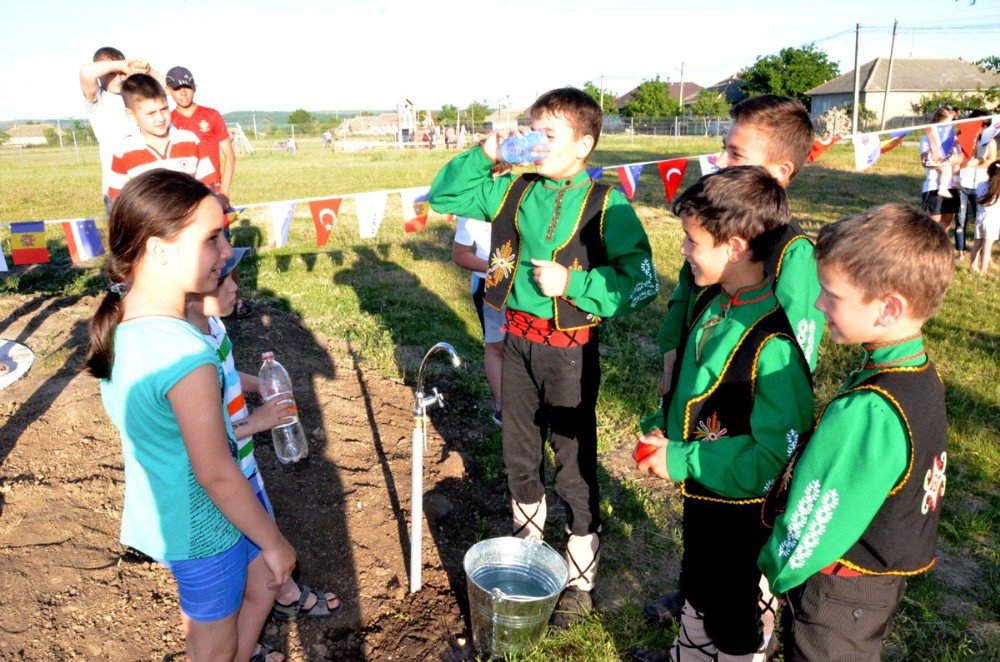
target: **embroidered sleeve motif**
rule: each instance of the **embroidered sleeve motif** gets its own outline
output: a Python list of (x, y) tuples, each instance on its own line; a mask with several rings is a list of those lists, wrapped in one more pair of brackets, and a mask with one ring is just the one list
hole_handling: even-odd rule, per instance
[(815, 346), (816, 324), (814, 320), (800, 319), (797, 325), (796, 334), (796, 339), (806, 357), (812, 357)]
[(791, 457), (798, 445), (799, 438), (799, 434), (795, 429), (790, 429), (786, 435), (786, 448), (787, 456)]
[(487, 276), (487, 285), (490, 287), (495, 287), (505, 278), (510, 277), (514, 269), (515, 263), (515, 258), (512, 247), (512, 242), (509, 240), (500, 247), (496, 248), (490, 258), (489, 266)]
[(934, 457), (932, 462), (932, 466), (927, 472), (923, 484), (923, 488), (925, 492), (921, 509), (922, 514), (926, 515), (930, 511), (936, 510), (940, 500), (944, 496), (946, 485), (946, 477), (945, 472), (947, 461), (947, 452), (942, 452), (940, 458)]
[(818, 480), (814, 480), (809, 483), (790, 520), (786, 538), (779, 546), (778, 554), (782, 557), (789, 557), (789, 566), (796, 569), (802, 568), (813, 553), (825, 531), (839, 502), (839, 495), (836, 489), (828, 490), (821, 495), (821, 486)]
[(644, 258), (640, 265), (644, 279), (635, 284), (629, 297), (630, 305), (632, 309), (636, 309), (646, 301), (656, 296), (659, 292), (659, 282), (651, 261), (649, 258)]

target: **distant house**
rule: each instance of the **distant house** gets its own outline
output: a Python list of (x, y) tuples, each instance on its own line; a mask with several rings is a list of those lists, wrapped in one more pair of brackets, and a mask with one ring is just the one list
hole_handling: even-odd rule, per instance
[[(683, 86), (683, 96), (685, 104), (689, 103), (695, 99), (704, 88), (696, 83), (684, 81)], [(669, 97), (680, 102), (682, 91), (682, 83), (660, 82), (664, 87), (668, 88)], [(638, 86), (617, 98), (617, 105), (620, 110), (629, 102), (634, 94), (638, 90)]]
[(516, 128), (518, 124), (518, 117), (527, 116), (528, 108), (518, 111), (509, 107), (502, 107), (489, 114), (483, 121), (492, 130), (500, 130)]
[(44, 123), (42, 124), (29, 124), (12, 126), (8, 131), (9, 139), (6, 144), (11, 146), (46, 145), (47, 141), (46, 132), (56, 132), (56, 127), (50, 124)]
[(349, 135), (366, 136), (395, 136), (399, 126), (399, 119), (396, 112), (373, 115), (359, 115), (344, 121), (336, 130), (339, 136), (345, 137)]
[[(705, 88), (704, 89), (708, 91), (723, 95), (728, 104), (734, 105), (748, 96), (742, 89), (742, 82), (737, 74), (733, 74), (727, 78)], [(685, 98), (685, 105), (695, 100), (700, 92)]]
[[(893, 65), (893, 74), (889, 86), (889, 93), (885, 111), (887, 122), (893, 118), (912, 116), (921, 98), (939, 92), (973, 93), (978, 89), (986, 89), (1000, 85), (1000, 75), (980, 70), (975, 64), (958, 59), (904, 59), (896, 58)], [(888, 74), (888, 59), (880, 57), (862, 65), (859, 70), (859, 100), (868, 109), (874, 112), (880, 121)], [(811, 116), (817, 118), (833, 107), (853, 104), (854, 71), (852, 70), (808, 91), (811, 98)]]

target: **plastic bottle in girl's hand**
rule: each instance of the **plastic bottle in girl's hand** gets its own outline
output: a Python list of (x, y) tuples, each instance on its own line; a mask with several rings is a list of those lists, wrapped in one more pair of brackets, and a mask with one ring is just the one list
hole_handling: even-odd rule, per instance
[(262, 357), (263, 364), (259, 372), (259, 392), (265, 401), (281, 396), (292, 400), (289, 408), (296, 413), (293, 421), (276, 427), (271, 430), (275, 453), (281, 463), (286, 464), (297, 462), (308, 456), (308, 444), (301, 424), (297, 415), (297, 409), (294, 402), (291, 379), (282, 365), (276, 361), (273, 352), (263, 352)]
[(526, 134), (516, 134), (507, 138), (500, 143), (499, 149), (502, 160), (507, 163), (527, 163), (541, 161), (547, 154), (548, 149), (543, 149), (548, 143), (546, 134), (541, 131), (533, 131)]

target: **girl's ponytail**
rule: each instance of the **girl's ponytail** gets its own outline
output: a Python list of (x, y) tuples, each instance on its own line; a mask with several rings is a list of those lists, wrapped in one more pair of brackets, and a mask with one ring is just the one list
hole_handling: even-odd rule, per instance
[(985, 206), (990, 206), (996, 203), (1000, 195), (1000, 161), (995, 161), (988, 166), (987, 172), (988, 178), (987, 185), (989, 186), (979, 202)]
[(85, 363), (85, 367), (91, 375), (99, 379), (110, 379), (114, 358), (114, 332), (122, 317), (123, 311), (122, 296), (109, 290), (105, 295), (89, 325), (90, 337), (90, 347)]

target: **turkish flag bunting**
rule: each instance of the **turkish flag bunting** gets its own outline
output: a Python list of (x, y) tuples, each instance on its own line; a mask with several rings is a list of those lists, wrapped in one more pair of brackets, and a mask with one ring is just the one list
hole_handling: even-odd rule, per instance
[(813, 141), (811, 151), (808, 158), (808, 162), (813, 162), (817, 159), (833, 145), (841, 140), (841, 136), (836, 136), (826, 139), (818, 139)]
[(958, 123), (956, 126), (959, 130), (957, 140), (966, 158), (970, 158), (974, 153), (976, 145), (976, 139), (983, 122), (983, 118), (977, 118), (970, 121)]
[(342, 198), (332, 198), (330, 199), (309, 202), (309, 206), (311, 211), (316, 231), (316, 243), (317, 247), (322, 247), (328, 242), (329, 236), (335, 225), (337, 219)]
[(682, 182), (688, 161), (685, 157), (666, 161), (657, 162), (657, 167), (664, 186), (666, 201), (671, 202)]

